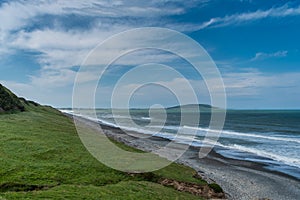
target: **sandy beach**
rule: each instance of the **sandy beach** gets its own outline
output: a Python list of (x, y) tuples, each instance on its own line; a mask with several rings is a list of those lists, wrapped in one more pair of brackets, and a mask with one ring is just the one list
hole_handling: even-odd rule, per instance
[[(239, 200), (261, 199), (288, 200), (295, 200), (300, 199), (300, 180), (298, 180), (285, 174), (266, 169), (263, 164), (248, 161), (244, 161), (226, 158), (220, 155), (213, 150), (208, 154), (210, 155), (200, 160), (198, 156), (199, 148), (195, 147), (189, 147), (188, 149), (176, 162), (189, 166), (195, 169), (203, 179), (209, 182), (215, 182), (221, 186), (225, 192), (228, 199)], [(88, 126), (99, 131), (99, 134), (104, 134), (116, 140), (124, 143), (129, 146), (149, 152), (164, 146), (170, 142), (166, 139), (157, 137), (139, 138), (140, 133), (134, 132), (129, 135), (125, 134), (121, 129), (103, 125), (101, 125), (101, 130), (98, 123), (81, 117), (74, 117), (75, 120), (78, 120)], [(180, 148), (180, 144), (175, 148)]]

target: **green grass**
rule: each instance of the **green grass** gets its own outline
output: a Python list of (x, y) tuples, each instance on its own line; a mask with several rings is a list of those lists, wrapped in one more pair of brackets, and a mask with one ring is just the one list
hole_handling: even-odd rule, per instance
[(22, 111), (24, 111), (24, 106), (18, 97), (9, 90), (0, 84), (0, 114), (7, 113), (12, 113)]
[[(90, 155), (81, 142), (77, 134), (73, 123), (70, 119), (59, 112), (49, 107), (35, 106), (31, 104), (25, 106), (27, 111), (15, 114), (4, 115), (0, 115), (0, 198), (11, 199), (125, 199), (198, 199), (200, 198), (184, 192), (179, 192), (172, 188), (166, 187), (155, 182), (162, 177), (177, 180), (202, 184), (206, 184), (204, 181), (194, 178), (195, 171), (185, 166), (177, 164), (172, 164), (165, 168), (150, 174), (133, 175), (111, 169), (102, 164)], [(130, 151), (138, 151), (134, 149), (119, 143), (117, 144)]]
[(175, 199), (197, 199), (196, 197), (189, 194), (176, 191), (174, 189), (165, 187), (151, 182), (141, 181), (122, 181), (116, 184), (110, 184), (103, 186), (95, 186), (91, 185), (87, 186), (79, 185), (63, 185), (55, 187), (45, 191), (41, 191), (12, 193), (7, 193), (5, 198), (18, 199), (109, 199), (113, 200), (118, 199), (122, 200), (125, 199), (168, 199), (172, 200)]

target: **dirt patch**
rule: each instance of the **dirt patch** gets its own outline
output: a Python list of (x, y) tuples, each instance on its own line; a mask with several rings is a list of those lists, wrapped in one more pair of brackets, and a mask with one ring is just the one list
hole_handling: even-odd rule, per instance
[(161, 179), (159, 183), (165, 186), (167, 186), (172, 187), (179, 191), (186, 192), (190, 193), (194, 195), (200, 196), (204, 198), (211, 199), (226, 199), (225, 196), (224, 192), (217, 192), (212, 188), (208, 186), (210, 185), (201, 185), (190, 183), (182, 182), (170, 179)]

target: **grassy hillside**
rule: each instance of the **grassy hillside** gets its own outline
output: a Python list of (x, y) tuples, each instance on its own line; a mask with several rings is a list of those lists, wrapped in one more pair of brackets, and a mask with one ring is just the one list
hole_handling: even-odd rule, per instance
[[(130, 174), (114, 170), (105, 166), (91, 156), (82, 144), (75, 130), (74, 124), (70, 119), (54, 109), (27, 102), (27, 104), (23, 102), (23, 106), (26, 111), (13, 114), (4, 115), (0, 115), (0, 198), (11, 199), (126, 199), (198, 199), (200, 197), (187, 192), (179, 192), (180, 188), (175, 186), (177, 183), (181, 184), (201, 186), (205, 188), (209, 188), (207, 184), (199, 178), (195, 178), (195, 170), (178, 164), (173, 164), (163, 169), (153, 173), (141, 174)], [(168, 187), (164, 186), (163, 181), (169, 180)], [(170, 184), (170, 180), (174, 182), (176, 184)]]
[[(9, 90), (0, 84), (0, 114), (3, 113), (9, 113), (23, 111), (25, 110), (24, 106), (21, 100)], [(27, 100), (23, 101), (26, 102), (26, 101)]]

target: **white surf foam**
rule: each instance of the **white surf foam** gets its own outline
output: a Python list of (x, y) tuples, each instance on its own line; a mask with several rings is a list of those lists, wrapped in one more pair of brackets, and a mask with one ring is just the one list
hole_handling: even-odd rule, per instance
[[(292, 138), (284, 137), (286, 138), (280, 137), (269, 136), (261, 135), (256, 133), (256, 134), (247, 133), (243, 133), (232, 131), (223, 130), (222, 129), (221, 134), (232, 135), (234, 135), (244, 137), (260, 138), (262, 139), (273, 140), (280, 141), (291, 142), (300, 143), (300, 139), (296, 138)], [(213, 130), (206, 128), (194, 127), (184, 126), (184, 128), (196, 130), (202, 131), (210, 133), (218, 133), (218, 131), (217, 130)]]
[(259, 156), (268, 158), (284, 163), (288, 165), (293, 166), (300, 168), (300, 159), (296, 158), (288, 157), (273, 153), (263, 150), (261, 150), (253, 148), (243, 146), (234, 144), (235, 145), (229, 146), (225, 146), (228, 148), (238, 150), (240, 151), (252, 153)]

